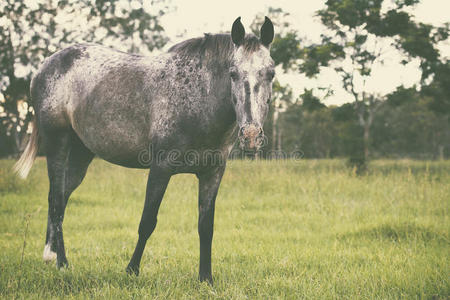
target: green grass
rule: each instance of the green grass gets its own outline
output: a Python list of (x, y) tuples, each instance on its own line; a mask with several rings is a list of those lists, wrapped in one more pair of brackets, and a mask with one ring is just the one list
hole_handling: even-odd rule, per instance
[[(217, 199), (213, 253), (213, 287), (197, 281), (198, 260), (197, 209), (197, 181), (194, 175), (177, 175), (172, 178), (160, 209), (157, 227), (146, 248), (139, 277), (127, 276), (124, 271), (137, 240), (137, 230), (143, 205), (147, 171), (126, 169), (97, 160), (91, 165), (86, 178), (70, 199), (64, 224), (66, 248), (70, 267), (59, 272), (53, 264), (44, 264), (41, 258), (46, 230), (48, 181), (44, 159), (39, 158), (26, 182), (16, 179), (9, 171), (14, 161), (6, 160), (0, 162), (0, 296), (6, 299), (17, 298), (103, 298), (194, 299), (205, 298), (236, 299), (249, 298), (366, 299), (419, 298), (448, 299), (450, 295), (449, 217), (450, 193), (450, 162), (374, 161), (367, 176), (356, 176), (339, 160), (307, 161), (230, 161)], [(28, 228), (22, 265), (21, 260), (26, 224)]]

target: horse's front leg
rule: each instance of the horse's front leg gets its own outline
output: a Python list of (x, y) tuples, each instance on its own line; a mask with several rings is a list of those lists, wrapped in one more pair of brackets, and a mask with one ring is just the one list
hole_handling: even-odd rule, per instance
[(212, 285), (211, 262), (211, 250), (213, 234), (214, 217), (215, 205), (215, 201), (221, 180), (225, 167), (221, 167), (197, 175), (199, 179), (199, 196), (198, 207), (199, 211), (198, 230), (200, 241), (200, 254), (199, 277), (200, 281), (207, 281)]
[(146, 243), (148, 239), (153, 232), (156, 226), (159, 207), (171, 176), (172, 175), (156, 167), (151, 168), (148, 178), (145, 202), (143, 211), (138, 231), (139, 235), (138, 241), (132, 257), (126, 269), (127, 273), (139, 275), (139, 266)]

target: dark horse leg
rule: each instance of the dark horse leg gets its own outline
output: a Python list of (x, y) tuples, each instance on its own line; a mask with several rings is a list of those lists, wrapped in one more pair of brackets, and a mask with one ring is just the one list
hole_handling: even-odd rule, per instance
[(171, 176), (172, 175), (156, 167), (152, 167), (148, 177), (145, 202), (143, 211), (138, 231), (139, 235), (138, 241), (131, 259), (126, 269), (127, 273), (138, 275), (140, 263), (145, 246), (148, 239), (155, 229), (157, 221), (157, 216), (160, 205)]
[(224, 167), (220, 167), (220, 168), (212, 170), (208, 172), (197, 175), (199, 179), (199, 194), (198, 207), (199, 211), (198, 230), (200, 241), (200, 254), (199, 277), (200, 281), (207, 281), (212, 285), (211, 262), (211, 251), (213, 235), (214, 216), (215, 208), (215, 201), (222, 176), (224, 171)]
[(47, 154), (47, 158), (48, 174), (50, 182), (48, 221), (46, 240), (43, 257), (45, 261), (57, 259), (57, 267), (67, 266), (68, 264), (65, 254), (62, 227), (64, 216), (64, 212), (69, 198), (72, 192), (77, 188), (84, 178), (87, 168), (95, 155), (85, 147), (73, 131), (61, 130), (49, 132), (44, 136), (44, 141)]

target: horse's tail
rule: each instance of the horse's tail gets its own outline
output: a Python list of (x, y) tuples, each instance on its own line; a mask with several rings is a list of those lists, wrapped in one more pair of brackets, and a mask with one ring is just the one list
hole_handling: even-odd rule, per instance
[(34, 161), (39, 147), (39, 132), (35, 117), (31, 123), (32, 127), (32, 133), (30, 138), (24, 151), (19, 159), (14, 166), (13, 169), (22, 179), (26, 178), (29, 172), (32, 167)]

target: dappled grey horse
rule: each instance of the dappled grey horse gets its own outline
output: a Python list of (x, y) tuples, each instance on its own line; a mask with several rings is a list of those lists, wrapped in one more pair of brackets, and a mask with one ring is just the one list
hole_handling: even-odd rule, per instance
[(56, 259), (58, 267), (67, 266), (62, 229), (65, 208), (69, 197), (82, 181), (93, 157), (97, 156), (112, 163), (133, 168), (150, 168), (143, 212), (138, 231), (139, 238), (126, 272), (137, 274), (145, 245), (156, 226), (159, 207), (170, 178), (176, 173), (194, 173), (199, 179), (199, 210), (198, 231), (200, 239), (200, 256), (199, 279), (211, 282), (211, 254), (215, 201), (228, 156), (237, 137), (241, 146), (253, 149), (260, 147), (263, 139), (263, 123), (267, 115), (271, 93), (271, 82), (274, 76), (274, 63), (270, 56), (269, 46), (274, 38), (273, 23), (266, 17), (258, 38), (251, 34), (246, 34), (239, 17), (233, 24), (231, 34), (216, 34), (188, 40), (175, 45), (167, 52), (154, 57), (127, 54), (97, 45), (82, 44), (69, 47), (47, 58), (31, 82), (31, 94), (36, 114), (32, 136), (22, 156), (16, 165), (16, 170), (22, 177), (26, 177), (32, 165), (40, 142), (45, 147), (50, 185), (48, 219), (44, 260)]

